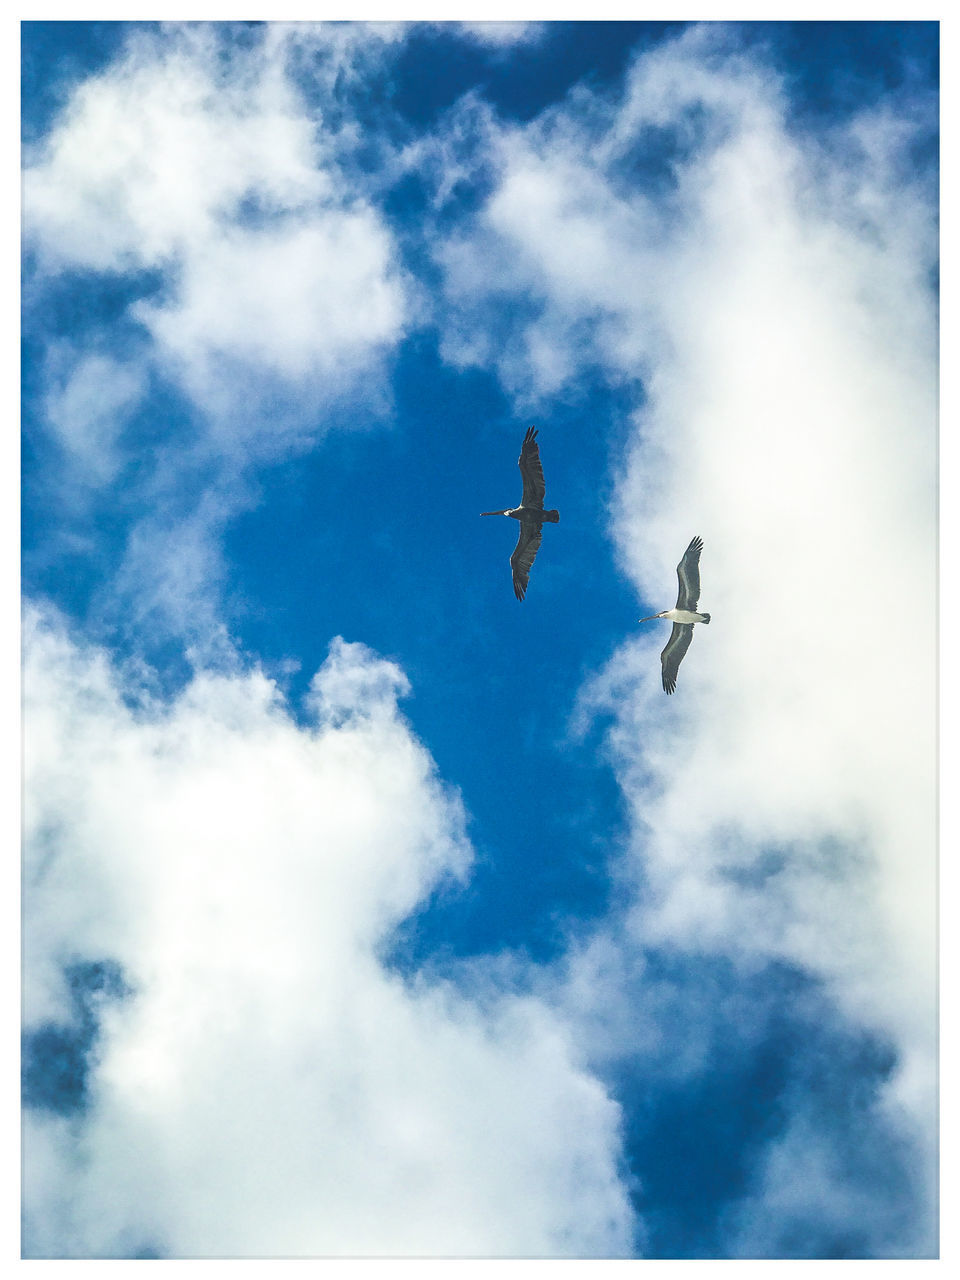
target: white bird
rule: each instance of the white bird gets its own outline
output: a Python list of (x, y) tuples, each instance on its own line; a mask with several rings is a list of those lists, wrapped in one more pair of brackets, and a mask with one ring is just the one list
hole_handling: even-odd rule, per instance
[(677, 567), (679, 589), (676, 607), (639, 620), (643, 622), (660, 618), (670, 619), (673, 623), (671, 635), (661, 654), (663, 690), (669, 695), (675, 691), (679, 665), (691, 643), (694, 623), (710, 623), (711, 614), (696, 612), (700, 594), (699, 561), (703, 543), (700, 537), (693, 537)]
[(516, 519), (521, 523), (518, 541), (510, 560), (515, 594), (517, 599), (522, 601), (525, 597), (531, 568), (541, 544), (543, 522), (559, 522), (558, 510), (544, 510), (545, 482), (536, 437), (538, 429), (530, 428), (526, 432), (518, 462), (524, 482), (520, 507), (481, 513), (482, 516), (501, 515)]

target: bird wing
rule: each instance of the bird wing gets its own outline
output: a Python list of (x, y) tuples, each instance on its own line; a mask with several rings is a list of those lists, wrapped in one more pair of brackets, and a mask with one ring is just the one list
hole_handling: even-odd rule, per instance
[(697, 610), (700, 593), (700, 583), (699, 560), (703, 545), (702, 539), (697, 536), (692, 539), (677, 567), (679, 586), (677, 608), (693, 611)]
[(523, 443), (518, 463), (523, 479), (522, 506), (543, 509), (545, 493), (545, 482), (536, 437), (538, 431), (534, 428), (528, 428)]
[(542, 541), (542, 527), (532, 522), (521, 521), (520, 532), (516, 547), (510, 559), (513, 575), (513, 582), (515, 594), (518, 600), (523, 600), (526, 593), (530, 571)]
[(663, 690), (670, 695), (675, 691), (679, 666), (692, 640), (693, 624), (683, 624), (674, 622), (669, 640), (661, 653), (662, 675)]

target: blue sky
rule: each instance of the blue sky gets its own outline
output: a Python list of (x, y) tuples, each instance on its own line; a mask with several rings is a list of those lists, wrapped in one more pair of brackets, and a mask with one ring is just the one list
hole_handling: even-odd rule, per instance
[[(24, 599), (24, 1254), (35, 1257), (352, 1256), (910, 1258), (936, 1255), (936, 658), (901, 605), (936, 601), (937, 31), (936, 23), (156, 24), (23, 24), (22, 562)], [(509, 582), (515, 525), (478, 514), (520, 500), (517, 454), (527, 426), (538, 426), (551, 525), (520, 605)], [(668, 700), (658, 670), (667, 625), (636, 620), (674, 603), (676, 561), (694, 533), (703, 537), (701, 608), (708, 609)], [(847, 617), (852, 598), (886, 620), (877, 631)]]

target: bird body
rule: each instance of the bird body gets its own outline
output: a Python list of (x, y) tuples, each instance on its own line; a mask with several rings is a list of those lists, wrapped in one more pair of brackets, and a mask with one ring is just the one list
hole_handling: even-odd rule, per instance
[(679, 589), (676, 607), (642, 619), (640, 622), (663, 618), (673, 622), (670, 638), (661, 653), (662, 683), (665, 693), (672, 694), (675, 690), (679, 666), (692, 640), (693, 626), (697, 623), (710, 623), (711, 614), (697, 612), (700, 592), (699, 561), (704, 542), (698, 537), (693, 537), (677, 567)]
[(502, 515), (522, 521), (528, 520), (535, 523), (550, 522), (554, 523), (559, 522), (559, 512), (555, 510), (541, 510), (526, 507), (522, 505), (516, 508), (481, 513), (482, 516)]
[(674, 608), (660, 613), (655, 617), (668, 619), (676, 623), (687, 625), (691, 625), (698, 622), (709, 623), (710, 619), (710, 614), (696, 612), (692, 610)]
[(521, 602), (525, 597), (531, 568), (542, 541), (542, 526), (544, 522), (556, 523), (560, 521), (558, 510), (544, 510), (545, 483), (536, 439), (537, 429), (529, 428), (526, 433), (518, 462), (523, 479), (523, 491), (521, 504), (515, 508), (481, 513), (482, 516), (503, 515), (518, 520), (521, 526), (516, 547), (510, 559), (515, 595)]
[(501, 513), (481, 513), (485, 514), (502, 514), (520, 521), (528, 520), (536, 523), (549, 522), (559, 522), (559, 510), (545, 510), (525, 507), (522, 503), (519, 507), (506, 510)]

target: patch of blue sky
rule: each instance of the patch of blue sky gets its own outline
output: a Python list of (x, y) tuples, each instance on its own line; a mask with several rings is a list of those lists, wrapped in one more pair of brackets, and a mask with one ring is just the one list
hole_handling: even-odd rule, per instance
[(504, 118), (527, 122), (565, 96), (573, 85), (583, 83), (595, 89), (615, 84), (636, 53), (683, 29), (683, 22), (580, 21), (575, 23), (560, 20), (541, 24), (537, 33), (510, 54), (493, 44), (482, 45), (464, 38), (453, 24), (432, 24), (413, 29), (397, 61), (392, 100), (395, 109), (414, 125), (424, 128), (437, 123), (466, 91), (479, 92)]
[(926, 97), (939, 87), (939, 25), (932, 21), (878, 22), (841, 20), (759, 24), (757, 29), (788, 88), (791, 114), (801, 119), (826, 121), (862, 110), (866, 103), (913, 90)]
[[(585, 672), (608, 657), (611, 630), (631, 607), (606, 550), (597, 512), (611, 483), (603, 430), (611, 405), (597, 394), (576, 406), (554, 405), (540, 427), (548, 500), (561, 504), (561, 522), (545, 532), (527, 611), (516, 608), (508, 562), (516, 541), (514, 521), (480, 519), (480, 511), (519, 501), (518, 437), (497, 384), (483, 371), (455, 372), (440, 364), (426, 341), (401, 353), (393, 381), (398, 430), (333, 433), (320, 451), (261, 475), (262, 501), (237, 518), (226, 533), (227, 559), (244, 565), (245, 607), (238, 623), (245, 647), (275, 667), (295, 655), (301, 667), (285, 681), (295, 705), (334, 634), (363, 641), (400, 664), (412, 682), (406, 713), (429, 746), (442, 776), (462, 787), (481, 860), (469, 894), (471, 928), (451, 902), (459, 927), (435, 922), (446, 943), (468, 953), (504, 944), (529, 945), (540, 960), (561, 944), (549, 921), (602, 909), (605, 894), (596, 882), (602, 871), (602, 849), (620, 821), (617, 793), (606, 767), (571, 741), (568, 715)], [(587, 411), (597, 424), (596, 434), (580, 435), (580, 415)], [(549, 699), (530, 700), (532, 685), (551, 691)], [(566, 604), (575, 589), (581, 604), (572, 614)]]

